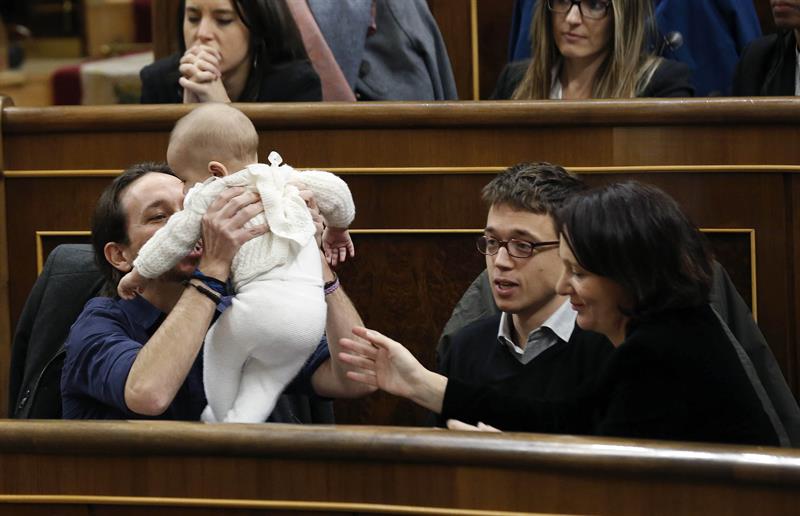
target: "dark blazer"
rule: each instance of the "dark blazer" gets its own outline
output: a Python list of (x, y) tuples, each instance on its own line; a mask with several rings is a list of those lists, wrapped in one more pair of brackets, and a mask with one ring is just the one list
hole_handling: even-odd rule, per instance
[[(287, 102), (322, 101), (322, 93), (320, 79), (308, 60), (285, 63), (263, 69), (257, 102)], [(179, 64), (182, 53), (176, 53), (150, 64), (141, 70), (140, 75), (142, 85), (141, 104), (183, 103), (183, 91), (178, 82), (180, 77)]]
[[(694, 97), (694, 88), (691, 82), (691, 71), (686, 64), (666, 59), (661, 59), (660, 63), (656, 69), (650, 81), (640, 96), (657, 98), (666, 97)], [(491, 100), (507, 100), (512, 98), (514, 91), (522, 80), (526, 70), (530, 64), (530, 60), (523, 60), (507, 64), (502, 71), (493, 92), (490, 97)]]
[(550, 400), (531, 397), (525, 393), (509, 396), (492, 387), (475, 385), (450, 378), (445, 392), (442, 417), (484, 422), (511, 431), (534, 431), (735, 444), (779, 445), (778, 436), (718, 318), (708, 304), (660, 314), (652, 320), (629, 324), (624, 341), (608, 357), (595, 376), (567, 398)]
[(733, 96), (795, 96), (796, 48), (797, 42), (793, 31), (784, 31), (757, 39), (751, 43), (745, 48), (736, 70), (733, 81)]

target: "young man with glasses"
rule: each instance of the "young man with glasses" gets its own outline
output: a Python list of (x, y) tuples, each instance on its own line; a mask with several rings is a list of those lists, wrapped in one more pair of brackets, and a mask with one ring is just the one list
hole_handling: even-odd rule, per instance
[[(545, 163), (521, 163), (498, 175), (483, 189), (483, 199), (490, 207), (484, 235), (478, 239), (478, 251), (486, 255), (487, 269), (477, 277), (459, 302), (445, 328), (437, 350), (437, 363), (440, 374), (474, 384), (488, 384), (508, 394), (523, 392), (544, 399), (562, 399), (584, 380), (593, 375), (613, 347), (605, 337), (576, 326), (576, 315), (565, 298), (556, 294), (555, 285), (562, 269), (558, 259), (554, 215), (569, 197), (586, 187), (581, 180), (557, 166)], [(731, 341), (767, 412), (778, 430), (782, 446), (800, 446), (800, 410), (771, 351), (748, 309), (720, 264), (715, 262), (710, 303), (731, 332)], [(464, 429), (464, 425), (456, 424), (453, 428)]]
[[(594, 372), (596, 367), (612, 349), (611, 343), (602, 335), (581, 330), (575, 323), (576, 317), (566, 298), (557, 294), (555, 288), (562, 266), (557, 253), (558, 241), (554, 223), (554, 214), (569, 196), (585, 188), (581, 181), (560, 167), (546, 163), (521, 163), (498, 175), (483, 190), (483, 199), (490, 206), (484, 233), (477, 241), (478, 251), (485, 255), (490, 293), (500, 312), (479, 319), (451, 335), (445, 335), (439, 349), (438, 368), (441, 374), (474, 383), (489, 384), (509, 393), (522, 392), (535, 393), (543, 398), (552, 399), (563, 397)], [(488, 295), (484, 288), (477, 296)], [(473, 305), (490, 305), (477, 301)]]

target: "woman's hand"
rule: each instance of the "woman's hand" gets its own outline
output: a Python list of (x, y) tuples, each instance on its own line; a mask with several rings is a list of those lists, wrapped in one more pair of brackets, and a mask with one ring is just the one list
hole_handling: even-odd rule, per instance
[(345, 338), (340, 339), (340, 345), (347, 352), (340, 352), (338, 358), (342, 361), (362, 370), (347, 372), (349, 379), (377, 387), (389, 393), (409, 399), (434, 412), (441, 412), (447, 379), (426, 369), (403, 345), (375, 331), (360, 327), (355, 327), (352, 333), (368, 342), (361, 342)]
[(220, 68), (221, 56), (217, 50), (205, 45), (195, 45), (186, 51), (180, 61), (179, 70), (181, 74), (178, 82), (184, 89), (184, 103), (199, 102), (231, 102), (223, 82)]
[(476, 425), (471, 425), (455, 419), (447, 419), (447, 428), (451, 430), (466, 431), (494, 432), (502, 432), (496, 428), (486, 424), (480, 422)]
[(200, 264), (200, 268), (205, 274), (225, 280), (229, 277), (231, 264), (234, 256), (243, 243), (267, 232), (268, 227), (264, 225), (248, 227), (243, 225), (264, 209), (257, 194), (239, 187), (225, 189), (209, 207), (202, 220), (203, 252)]

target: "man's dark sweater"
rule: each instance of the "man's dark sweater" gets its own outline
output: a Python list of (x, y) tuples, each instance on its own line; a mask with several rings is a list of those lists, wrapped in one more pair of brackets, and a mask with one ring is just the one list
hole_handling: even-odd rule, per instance
[(614, 348), (605, 336), (575, 327), (568, 342), (560, 340), (525, 365), (517, 360), (506, 346), (498, 341), (498, 331), (501, 313), (476, 321), (466, 326), (452, 336), (444, 354), (438, 359), (438, 370), (442, 375), (476, 385), (490, 386), (505, 394), (518, 395), (522, 393), (539, 398), (560, 399), (567, 397), (588, 378), (596, 374), (600, 365)]

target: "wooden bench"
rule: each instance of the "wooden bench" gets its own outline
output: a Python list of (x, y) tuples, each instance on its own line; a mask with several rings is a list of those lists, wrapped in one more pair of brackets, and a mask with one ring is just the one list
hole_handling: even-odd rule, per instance
[(0, 421), (0, 511), (25, 515), (66, 514), (233, 514), (265, 512), (284, 514), (466, 514), (470, 515), (537, 514), (693, 515), (698, 514), (796, 514), (800, 501), (800, 452), (751, 447), (731, 447), (529, 434), (489, 434), (386, 427), (322, 427), (283, 425), (215, 425), (169, 422), (116, 422)]

